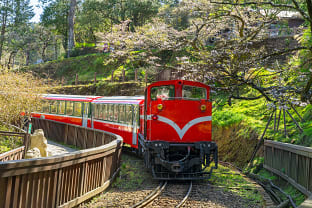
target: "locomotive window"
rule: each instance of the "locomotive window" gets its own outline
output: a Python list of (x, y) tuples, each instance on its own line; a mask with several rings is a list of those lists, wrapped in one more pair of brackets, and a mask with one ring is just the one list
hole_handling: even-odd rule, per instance
[(57, 107), (58, 101), (51, 101), (50, 104), (51, 113), (53, 114), (57, 114)]
[(74, 111), (73, 115), (76, 116), (77, 116), (81, 117), (82, 115), (82, 103), (78, 102), (74, 102)]
[(73, 115), (73, 102), (69, 101), (67, 101), (66, 104), (66, 115)]
[(59, 114), (65, 114), (65, 101), (59, 101)]
[(182, 97), (185, 99), (190, 99), (194, 100), (207, 99), (207, 92), (205, 88), (198, 87), (186, 85), (184, 85), (182, 89)]
[(157, 100), (158, 98), (163, 99), (167, 99), (176, 97), (175, 96), (175, 89), (174, 85), (164, 85), (166, 86), (162, 86), (152, 87), (151, 90), (151, 99), (153, 100)]

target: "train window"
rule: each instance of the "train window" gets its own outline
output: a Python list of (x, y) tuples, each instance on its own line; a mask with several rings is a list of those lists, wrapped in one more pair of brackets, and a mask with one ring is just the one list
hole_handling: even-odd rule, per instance
[(107, 118), (107, 104), (102, 104), (101, 107), (101, 118), (100, 116), (101, 119), (106, 120)]
[(85, 116), (86, 114), (88, 118), (89, 116), (89, 111), (90, 113), (89, 108), (89, 103), (85, 102), (83, 104), (83, 113)]
[(125, 105), (119, 105), (119, 123), (125, 123), (126, 121), (125, 116), (126, 118), (125, 109)]
[(136, 105), (136, 118), (137, 126), (141, 125), (140, 124), (140, 116), (139, 105)]
[(94, 119), (97, 119), (98, 117), (98, 106), (97, 108), (98, 104), (92, 104), (92, 110), (93, 108), (92, 112), (93, 114), (92, 115)]
[(131, 105), (126, 105), (126, 122), (128, 125), (132, 125), (132, 119), (133, 115), (132, 114), (133, 110), (133, 106)]
[(51, 112), (50, 111), (50, 106), (48, 101), (44, 101), (43, 104), (42, 108), (42, 112), (47, 113)]
[(65, 107), (65, 101), (59, 101), (59, 112), (58, 110), (59, 114), (65, 114), (65, 109), (66, 105)]
[(73, 115), (73, 102), (69, 101), (67, 101), (66, 104), (66, 115)]
[(108, 116), (107, 120), (112, 121), (113, 121), (114, 113), (114, 105), (112, 104), (108, 104)]
[(36, 105), (36, 112), (42, 112), (42, 106), (43, 108), (42, 103), (38, 103), (38, 105)]
[(50, 104), (50, 112), (53, 114), (57, 114), (57, 109), (58, 101), (51, 101)]
[(82, 115), (82, 103), (80, 102), (74, 102), (74, 110), (73, 114), (74, 116), (78, 116), (81, 117)]
[(118, 122), (118, 117), (119, 105), (115, 104), (113, 105), (114, 107), (114, 115), (113, 120), (114, 122)]
[(203, 99), (207, 99), (207, 92), (205, 88), (198, 87), (186, 85), (184, 85), (182, 89), (182, 97), (185, 99), (192, 99), (198, 100)]
[(94, 111), (93, 109), (94, 113), (93, 111), (94, 115), (94, 118), (99, 119), (100, 119), (100, 117), (101, 105), (99, 104), (93, 104), (94, 108), (93, 107)]
[(162, 86), (152, 87), (151, 90), (151, 98), (152, 100), (156, 100), (160, 98), (161, 99), (167, 99), (174, 98), (175, 96), (175, 89), (174, 85), (164, 85), (166, 86)]

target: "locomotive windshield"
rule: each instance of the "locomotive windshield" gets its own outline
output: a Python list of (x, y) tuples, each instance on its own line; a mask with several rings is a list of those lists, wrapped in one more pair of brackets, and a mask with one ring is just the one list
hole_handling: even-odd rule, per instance
[(165, 86), (161, 86), (153, 87), (151, 89), (151, 98), (152, 100), (163, 99), (174, 98), (175, 96), (175, 89), (174, 85), (163, 85)]
[(190, 99), (194, 100), (207, 99), (207, 92), (205, 88), (198, 87), (186, 85), (184, 85), (182, 89), (182, 95), (183, 99)]

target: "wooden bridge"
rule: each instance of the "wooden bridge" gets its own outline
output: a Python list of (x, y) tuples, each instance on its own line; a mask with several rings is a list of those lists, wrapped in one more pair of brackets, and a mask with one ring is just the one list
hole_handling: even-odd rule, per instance
[[(78, 126), (40, 119), (32, 119), (34, 129), (43, 129), (46, 137), (65, 144), (73, 145), (84, 150), (45, 158), (27, 159), (23, 159), (25, 152), (25, 146), (16, 149), (1, 155), (0, 156), (0, 207), (74, 207), (103, 191), (109, 186), (119, 171), (121, 154), (122, 140), (120, 136), (106, 132), (85, 128)], [(27, 146), (28, 138), (26, 133), (16, 133), (12, 136), (24, 137), (26, 147)]]

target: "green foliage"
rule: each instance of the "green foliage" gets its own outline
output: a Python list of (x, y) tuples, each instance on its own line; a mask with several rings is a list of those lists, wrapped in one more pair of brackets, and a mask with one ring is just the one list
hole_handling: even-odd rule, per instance
[(214, 125), (223, 127), (228, 126), (239, 123), (243, 120), (244, 116), (230, 111), (215, 111), (213, 114), (213, 123)]
[[(19, 137), (5, 136), (0, 135), (0, 154), (1, 154), (14, 149), (18, 147), (22, 146), (23, 142), (22, 138)], [(4, 126), (0, 126), (0, 130), (3, 131), (11, 131), (11, 130)]]

